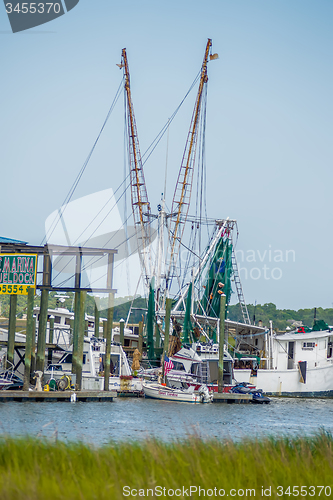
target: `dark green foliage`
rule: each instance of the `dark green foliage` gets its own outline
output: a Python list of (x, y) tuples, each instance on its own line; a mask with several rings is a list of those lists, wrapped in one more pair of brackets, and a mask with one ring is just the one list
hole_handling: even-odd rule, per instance
[[(269, 326), (269, 320), (273, 320), (273, 328), (279, 330), (284, 331), (287, 326), (291, 326), (292, 321), (302, 321), (305, 326), (312, 327), (314, 322), (314, 309), (300, 309), (296, 311), (288, 309), (277, 309), (274, 303), (269, 303), (262, 305), (258, 304), (255, 306), (251, 304), (247, 306), (252, 323), (254, 314), (255, 314), (255, 323), (257, 326), (260, 319), (262, 321), (264, 326)], [(323, 320), (329, 325), (333, 325), (333, 308), (325, 309), (319, 307), (317, 310), (317, 319)], [(243, 322), (239, 304), (229, 306), (228, 311), (228, 319)]]

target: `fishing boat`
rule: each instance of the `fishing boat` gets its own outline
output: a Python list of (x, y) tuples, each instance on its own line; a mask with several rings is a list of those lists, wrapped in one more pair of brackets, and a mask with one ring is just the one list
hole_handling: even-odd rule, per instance
[(165, 384), (155, 383), (154, 382), (150, 383), (144, 382), (142, 385), (145, 397), (150, 398), (162, 400), (171, 401), (194, 403), (207, 403), (212, 402), (213, 398), (212, 394), (209, 393), (207, 386), (201, 385), (197, 391), (193, 386), (183, 383), (182, 387), (169, 387)]
[(278, 396), (311, 397), (333, 397), (333, 359), (332, 355), (333, 339), (333, 328), (328, 326), (324, 321), (315, 319), (312, 329), (306, 326), (300, 326), (291, 331), (278, 334), (273, 332), (272, 326), (263, 333), (252, 338), (246, 335), (239, 339), (236, 349), (234, 376), (240, 382), (251, 382), (262, 388), (266, 394)]

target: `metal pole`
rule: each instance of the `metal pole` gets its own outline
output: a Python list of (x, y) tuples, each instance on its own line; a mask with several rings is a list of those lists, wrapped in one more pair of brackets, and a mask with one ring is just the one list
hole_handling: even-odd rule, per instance
[(169, 344), (170, 321), (170, 320), (172, 304), (172, 299), (168, 298), (166, 300), (165, 326), (164, 342), (163, 353), (162, 376), (162, 380), (164, 380), (164, 371), (165, 367), (164, 366), (164, 362), (165, 356), (168, 356)]
[[(109, 292), (108, 305), (108, 317), (107, 321), (106, 340), (105, 358), (104, 367), (104, 390), (109, 392), (110, 363), (111, 344), (112, 330), (113, 323), (114, 301), (114, 294)], [(119, 368), (119, 375), (121, 373), (120, 366)]]
[(100, 297), (95, 297), (95, 317), (94, 330), (94, 334), (95, 338), (99, 338), (99, 332), (100, 314), (99, 308), (100, 304)]
[(36, 371), (40, 371), (44, 372), (45, 359), (46, 339), (47, 320), (48, 310), (48, 294), (49, 294), (48, 290), (42, 290), (41, 297), (39, 317), (38, 336), (37, 348), (36, 363)]
[(121, 319), (120, 320), (120, 343), (123, 347), (124, 345), (124, 328), (125, 322), (123, 318)]
[(84, 344), (85, 322), (85, 304), (87, 292), (82, 290), (80, 293), (80, 307), (78, 327), (78, 340), (77, 349), (76, 372), (76, 383), (79, 391), (82, 389), (82, 378), (83, 356)]
[(223, 375), (224, 369), (223, 365), (224, 351), (224, 344), (225, 322), (225, 313), (226, 295), (222, 293), (220, 297), (220, 312), (219, 345), (219, 353), (218, 376), (218, 392), (222, 394), (224, 384), (223, 379)]
[(24, 362), (25, 360), (23, 390), (27, 391), (29, 390), (31, 369), (32, 348), (33, 344), (33, 338), (35, 334), (34, 325), (33, 309), (34, 305), (34, 288), (28, 289), (27, 306), (27, 315), (26, 338), (25, 355)]
[(10, 301), (9, 320), (8, 331), (7, 354), (7, 363), (8, 361), (7, 367), (10, 368), (14, 363), (14, 353), (15, 341), (16, 321), (17, 299), (17, 295), (10, 295)]

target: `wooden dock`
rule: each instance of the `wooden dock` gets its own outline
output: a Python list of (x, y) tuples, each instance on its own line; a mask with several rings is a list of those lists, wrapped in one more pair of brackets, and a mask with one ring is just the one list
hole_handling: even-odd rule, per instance
[(213, 403), (217, 403), (238, 404), (246, 404), (251, 403), (251, 402), (253, 398), (252, 394), (247, 394), (225, 393), (218, 393), (214, 392), (213, 399)]
[(70, 402), (72, 394), (76, 394), (76, 401), (85, 402), (110, 402), (117, 397), (117, 393), (114, 391), (46, 391), (39, 392), (35, 391), (11, 391), (7, 390), (5, 391), (0, 391), (0, 402), (10, 402), (8, 401), (23, 402), (29, 401), (36, 402), (60, 402), (58, 401)]

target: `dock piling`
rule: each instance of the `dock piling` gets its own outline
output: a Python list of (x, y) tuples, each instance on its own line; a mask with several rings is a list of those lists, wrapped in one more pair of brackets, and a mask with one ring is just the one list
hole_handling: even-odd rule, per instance
[(23, 390), (27, 391), (29, 390), (31, 371), (31, 364), (33, 343), (33, 337), (35, 336), (34, 323), (33, 309), (34, 303), (34, 289), (30, 288), (28, 291), (27, 304), (27, 315), (26, 338), (26, 342), (24, 364), (24, 377)]
[(36, 370), (44, 372), (45, 360), (46, 338), (47, 321), (48, 311), (48, 297), (49, 293), (48, 290), (43, 289), (41, 293), (41, 297), (39, 317), (38, 334), (37, 348), (36, 363)]
[(223, 366), (224, 362), (224, 342), (225, 320), (225, 310), (226, 296), (223, 292), (220, 296), (220, 313), (219, 336), (219, 352), (218, 375), (218, 393), (222, 393), (224, 384), (223, 378), (224, 368)]
[(17, 299), (17, 295), (10, 295), (10, 305), (9, 316), (8, 335), (7, 358), (7, 368), (13, 367), (14, 363), (14, 347), (15, 343), (16, 321)]
[[(105, 358), (104, 369), (104, 391), (109, 391), (110, 364), (111, 345), (112, 329), (113, 324), (114, 302), (114, 294), (109, 292), (108, 303), (108, 315), (107, 319), (106, 340)], [(120, 366), (119, 371), (120, 373)]]

